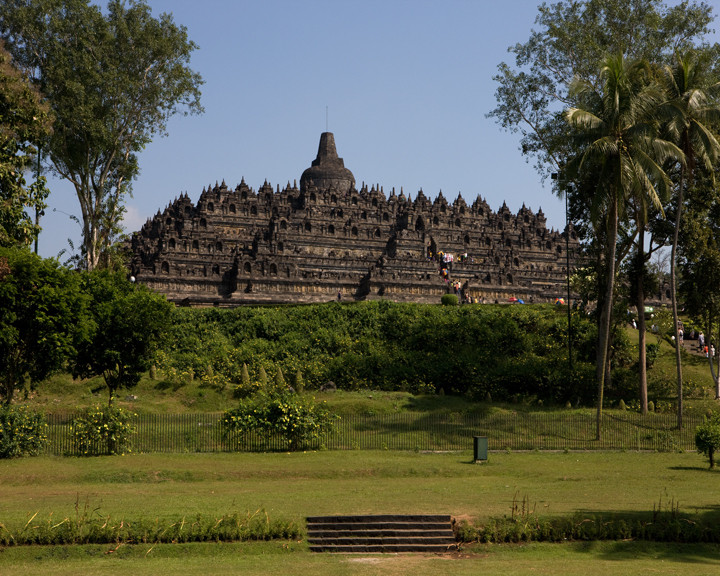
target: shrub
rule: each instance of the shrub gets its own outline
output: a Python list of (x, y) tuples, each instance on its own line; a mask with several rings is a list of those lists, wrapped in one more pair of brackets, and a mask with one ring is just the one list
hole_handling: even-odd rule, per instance
[(268, 386), (268, 377), (265, 368), (262, 366), (260, 366), (258, 378), (258, 385), (261, 390), (267, 390)]
[(445, 306), (457, 306), (459, 302), (458, 296), (455, 294), (446, 294), (441, 297), (441, 304)]
[(296, 393), (301, 394), (304, 392), (304, 382), (301, 370), (298, 369), (295, 375), (294, 386)]
[(30, 411), (27, 407), (2, 405), (0, 409), (0, 458), (11, 458), (29, 455), (36, 455), (42, 452), (48, 443), (47, 432), (48, 427), (44, 417), (36, 412)]
[(86, 410), (83, 416), (76, 417), (72, 424), (72, 435), (76, 454), (86, 456), (123, 454), (131, 451), (131, 436), (135, 433), (135, 429), (131, 422), (134, 414), (115, 406), (106, 406)]
[(646, 346), (646, 368), (651, 369), (657, 359), (659, 351), (659, 344), (648, 343)]
[(141, 543), (150, 544), (167, 543), (263, 541), (281, 539), (299, 539), (302, 534), (300, 527), (295, 522), (285, 519), (271, 519), (264, 509), (260, 509), (253, 513), (228, 512), (219, 517), (199, 514), (193, 517), (161, 518), (137, 518), (129, 521), (127, 516), (118, 518), (98, 513), (99, 507), (93, 506), (87, 500), (83, 506), (78, 498), (76, 502), (76, 516), (61, 519), (50, 513), (46, 519), (38, 518), (32, 523), (22, 523), (18, 525), (4, 524), (0, 534), (0, 546), (36, 545), (132, 544)]
[(322, 404), (318, 404), (314, 399), (306, 396), (294, 394), (286, 390), (275, 390), (270, 393), (261, 393), (252, 398), (241, 401), (239, 408), (225, 412), (222, 419), (222, 424), (226, 439), (234, 433), (244, 434), (256, 431), (267, 438), (275, 435), (280, 436), (291, 451), (316, 446), (325, 434), (331, 431), (336, 417)]
[(241, 372), (240, 383), (235, 386), (233, 394), (235, 398), (245, 398), (251, 395), (255, 392), (257, 387), (252, 384), (246, 362), (245, 364), (243, 362)]
[(696, 426), (695, 437), (695, 442), (698, 452), (707, 456), (709, 460), (709, 467), (714, 469), (714, 455), (715, 451), (720, 449), (720, 415), (715, 415), (710, 418), (706, 418), (702, 425)]
[(533, 541), (540, 542), (549, 542), (611, 540), (639, 540), (665, 542), (697, 543), (701, 542), (716, 543), (720, 537), (720, 529), (717, 522), (707, 521), (699, 517), (680, 513), (675, 506), (635, 516), (625, 516), (621, 514), (598, 515), (582, 513), (569, 517), (540, 518), (533, 513), (529, 513), (512, 517), (494, 518), (479, 526), (475, 526), (465, 521), (459, 522), (455, 527), (456, 538), (461, 542), (512, 543)]
[(279, 390), (283, 390), (287, 388), (287, 385), (281, 368), (278, 366), (275, 378), (275, 387)]

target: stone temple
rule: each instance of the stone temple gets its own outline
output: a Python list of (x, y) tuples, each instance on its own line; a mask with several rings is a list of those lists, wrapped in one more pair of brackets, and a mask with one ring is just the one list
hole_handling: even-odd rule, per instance
[(443, 294), (457, 292), (465, 301), (492, 302), (517, 298), (529, 302), (552, 302), (566, 293), (568, 253), (577, 254), (578, 241), (572, 229), (569, 236), (546, 227), (546, 217), (525, 207), (513, 215), (505, 204), (495, 213), (480, 196), (469, 206), (460, 194), (452, 203), (440, 194), (432, 201), (419, 190), (414, 199), (393, 191), (387, 197), (381, 187), (356, 186), (355, 178), (337, 153), (333, 133), (322, 133), (316, 158), (295, 185), (275, 189), (266, 181), (256, 192), (243, 181), (233, 190), (224, 183), (204, 188), (196, 204), (184, 193), (133, 234), (131, 270), (136, 279), (178, 304), (229, 306), (248, 304), (304, 303), (343, 300), (386, 299), (396, 301), (439, 303)]

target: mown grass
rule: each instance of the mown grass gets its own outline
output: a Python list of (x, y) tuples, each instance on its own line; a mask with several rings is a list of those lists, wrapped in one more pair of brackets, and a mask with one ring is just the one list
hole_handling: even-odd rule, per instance
[[(0, 462), (0, 484), (3, 488), (0, 521), (9, 531), (25, 525), (36, 512), (36, 522), (75, 516), (79, 507), (99, 516), (128, 521), (145, 517), (171, 522), (200, 515), (208, 517), (262, 510), (271, 518), (303, 521), (307, 515), (367, 513), (447, 513), (474, 521), (508, 515), (521, 499), (526, 499), (539, 516), (559, 516), (577, 513), (649, 514), (656, 507), (678, 506), (681, 512), (708, 521), (720, 521), (720, 472), (708, 470), (703, 457), (692, 453), (491, 453), (487, 464), (471, 464), (471, 453), (421, 454), (411, 452), (351, 451), (273, 454), (140, 455), (83, 459), (43, 457)], [(715, 573), (720, 565), (718, 546), (685, 546), (640, 542), (616, 542), (514, 545), (465, 545), (460, 553), (448, 556), (339, 556), (310, 554), (304, 540), (262, 543), (219, 543), (9, 547), (0, 551), (0, 565), (11, 574), (112, 574), (129, 571), (137, 575), (237, 573), (252, 574), (469, 574), (630, 574), (645, 573), (697, 575)]]
[(480, 519), (510, 514), (513, 504), (526, 497), (540, 515), (565, 515), (579, 511), (631, 513), (651, 511), (662, 502), (676, 501), (684, 513), (716, 514), (720, 472), (708, 470), (705, 460), (695, 453), (492, 453), (486, 464), (473, 464), (471, 453), (419, 454), (411, 452), (347, 451), (276, 454), (135, 455), (120, 457), (76, 458), (36, 458), (0, 462), (0, 485), (4, 486), (0, 520), (7, 526), (22, 524), (37, 511), (39, 520), (51, 514), (57, 518), (75, 515), (78, 502), (100, 515), (131, 519), (145, 517), (171, 520), (200, 514), (220, 516), (227, 513), (265, 510), (271, 518), (280, 517), (302, 523), (307, 515), (378, 513), (449, 513), (457, 517)]
[(314, 554), (305, 552), (303, 543), (196, 544), (120, 547), (100, 546), (74, 547), (10, 548), (0, 552), (0, 564), (15, 576), (74, 576), (78, 574), (108, 575), (131, 573), (135, 576), (204, 576), (210, 574), (242, 574), (246, 576), (265, 576), (269, 574), (311, 574), (315, 576), (434, 575), (475, 576), (479, 574), (502, 576), (536, 574), (542, 576), (586, 576), (590, 574), (601, 574), (605, 576), (635, 576), (639, 574), (656, 574), (664, 576), (708, 576), (716, 574), (720, 566), (720, 547), (709, 545), (689, 545), (681, 546), (639, 542), (604, 542), (556, 544), (488, 545), (467, 547), (458, 554), (446, 556), (411, 555), (392, 555), (378, 556)]

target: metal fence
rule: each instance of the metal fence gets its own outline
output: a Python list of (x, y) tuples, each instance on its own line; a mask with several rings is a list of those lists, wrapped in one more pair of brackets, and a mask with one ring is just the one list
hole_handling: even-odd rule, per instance
[[(660, 451), (694, 450), (694, 429), (703, 419), (685, 416), (683, 430), (677, 430), (675, 414), (651, 414), (644, 416), (633, 413), (604, 416), (602, 440), (595, 440), (596, 423), (594, 414), (553, 412), (543, 413), (502, 412), (486, 415), (449, 413), (441, 414), (404, 413), (342, 416), (333, 431), (312, 447), (333, 450), (368, 449), (431, 451), (472, 450), (474, 436), (486, 436), (490, 450), (648, 450)], [(237, 435), (227, 438), (220, 423), (222, 413), (198, 413), (194, 414), (152, 414), (135, 416), (133, 423), (136, 431), (132, 438), (132, 452), (148, 453), (152, 452), (171, 453), (244, 451), (285, 451), (288, 447), (282, 438), (261, 436), (256, 434)], [(71, 431), (73, 415), (48, 415), (49, 439), (48, 453), (55, 455), (72, 455), (76, 453)]]

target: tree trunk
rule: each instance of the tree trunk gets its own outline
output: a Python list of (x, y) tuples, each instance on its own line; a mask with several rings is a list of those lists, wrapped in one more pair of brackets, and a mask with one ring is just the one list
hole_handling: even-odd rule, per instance
[(673, 241), (671, 252), (671, 263), (670, 284), (673, 318), (673, 331), (675, 338), (676, 363), (677, 381), (677, 426), (678, 430), (682, 429), (683, 405), (683, 395), (682, 372), (681, 355), (679, 335), (679, 323), (677, 301), (676, 278), (676, 270), (677, 250), (683, 203), (684, 172), (684, 168), (681, 167), (678, 191), (678, 202)]
[(613, 197), (608, 224), (608, 249), (606, 261), (608, 274), (605, 299), (601, 316), (600, 329), (598, 341), (598, 353), (596, 371), (596, 375), (598, 386), (596, 432), (596, 440), (601, 440), (603, 402), (605, 378), (605, 370), (607, 363), (613, 305), (614, 282), (618, 221), (618, 203), (617, 198)]
[[(717, 368), (717, 375), (715, 379), (715, 398), (716, 400), (720, 399), (720, 352), (716, 352), (718, 370)], [(712, 361), (714, 359), (711, 359), (711, 363)], [(710, 336), (707, 337), (710, 338)]]
[(646, 355), (646, 325), (644, 299), (644, 285), (643, 281), (644, 277), (644, 241), (645, 227), (641, 220), (638, 226), (638, 245), (636, 267), (636, 273), (638, 277), (636, 281), (636, 293), (635, 295), (638, 318), (637, 325), (639, 341), (638, 342), (639, 355), (638, 359), (639, 365), (639, 386), (641, 410), (645, 416), (648, 412), (647, 366)]

